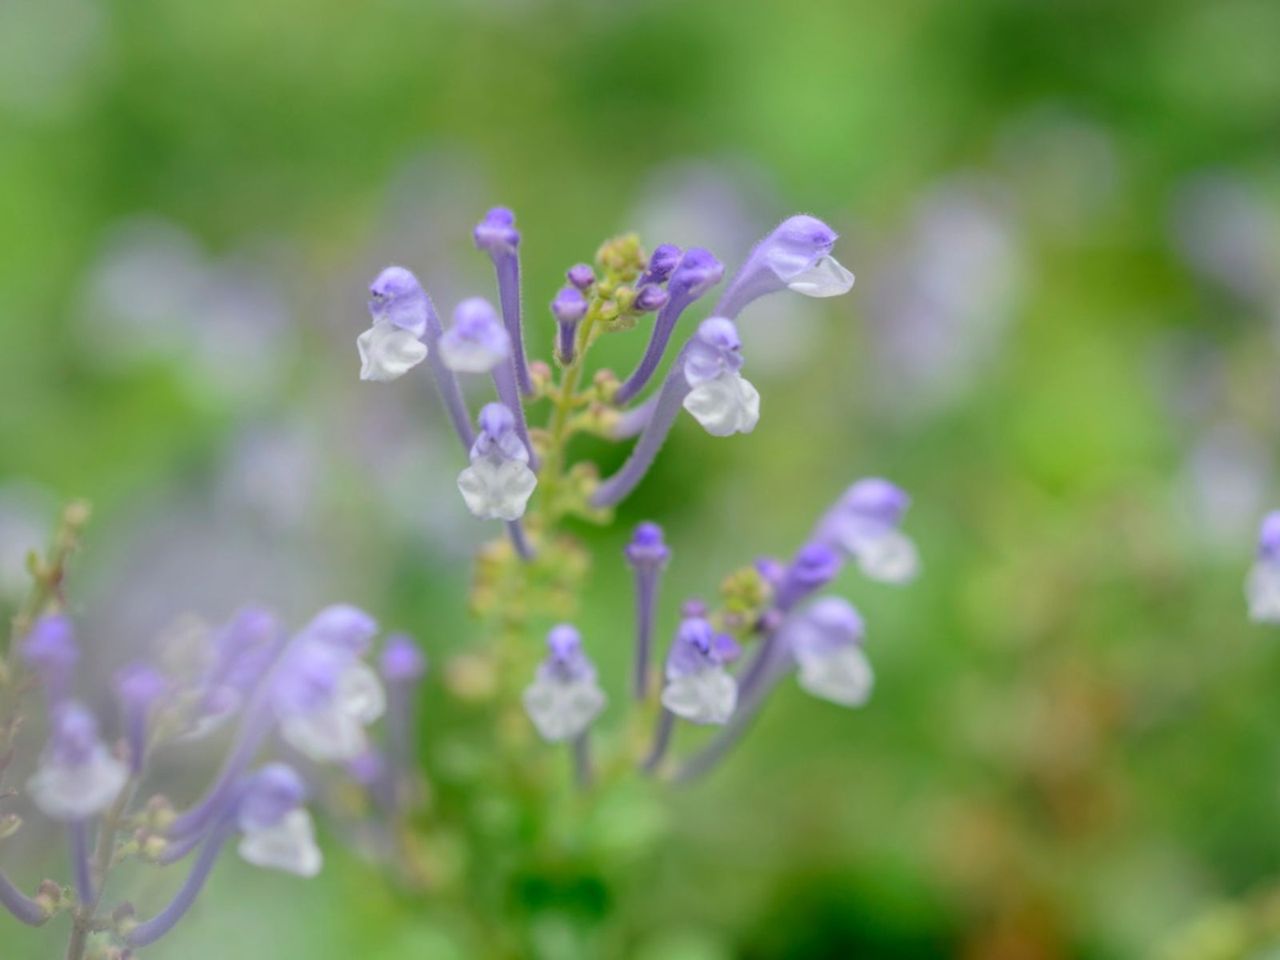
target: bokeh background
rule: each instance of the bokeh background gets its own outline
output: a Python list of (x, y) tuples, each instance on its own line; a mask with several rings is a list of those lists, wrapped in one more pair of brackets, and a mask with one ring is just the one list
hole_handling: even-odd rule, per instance
[[(1280, 500), (1275, 452), (1280, 430), (1280, 8), (1268, 0), (1126, 3), (597, 0), (307, 0), (0, 0), (0, 606), (22, 591), (22, 554), (45, 538), (61, 500), (84, 495), (97, 511), (72, 587), (99, 676), (191, 615), (219, 619), (249, 599), (269, 603), (295, 622), (335, 598), (362, 604), (417, 636), (438, 664), (475, 641), (465, 604), (470, 554), (494, 531), (466, 515), (452, 485), (460, 456), (424, 377), (387, 387), (358, 383), (355, 349), (367, 281), (388, 261), (415, 268), (441, 305), (493, 289), (487, 261), (470, 246), (469, 227), (494, 202), (515, 207), (522, 230), (531, 348), (547, 356), (552, 322), (540, 306), (607, 234), (636, 228), (647, 242), (703, 243), (731, 265), (780, 217), (803, 209), (833, 223), (858, 286), (839, 301), (765, 300), (743, 318), (748, 373), (764, 394), (764, 419), (752, 436), (717, 442), (683, 422), (614, 531), (581, 531), (598, 555), (581, 623), (613, 690), (621, 691), (629, 649), (629, 584), (617, 551), (635, 520), (662, 521), (674, 546), (664, 630), (682, 596), (712, 595), (723, 573), (759, 554), (793, 550), (822, 506), (859, 475), (887, 475), (916, 495), (907, 526), (924, 552), (925, 576), (908, 590), (843, 581), (868, 620), (877, 694), (853, 713), (780, 689), (743, 747), (706, 782), (662, 801), (622, 796), (563, 834), (568, 852), (539, 873), (501, 872), (513, 798), (473, 795), (446, 858), (505, 878), (490, 919), (528, 929), (531, 954), (554, 958), (1220, 958), (1280, 956), (1280, 655), (1275, 634), (1246, 624), (1241, 589), (1259, 516)], [(224, 860), (191, 920), (149, 956), (162, 957), (466, 957), (483, 955), (449, 904), (401, 892), (329, 830), (325, 876), (307, 884)], [(467, 719), (431, 688), (425, 697), (423, 760), (445, 783), (467, 765)], [(2, 852), (24, 883), (62, 869), (60, 845), (52, 837)], [(0, 921), (3, 960), (50, 957), (60, 936)], [(607, 345), (604, 359), (626, 368), (643, 343), (640, 330)], [(168, 880), (139, 882), (137, 900), (159, 902)]]

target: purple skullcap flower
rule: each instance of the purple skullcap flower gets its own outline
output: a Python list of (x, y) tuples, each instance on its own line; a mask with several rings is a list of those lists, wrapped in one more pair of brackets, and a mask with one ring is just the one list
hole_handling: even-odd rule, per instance
[(606, 704), (606, 699), (597, 682), (595, 667), (583, 651), (579, 631), (569, 624), (561, 624), (552, 628), (547, 637), (548, 655), (539, 666), (533, 682), (524, 692), (523, 701), (526, 711), (540, 735), (550, 743), (573, 739), (584, 733)]
[(73, 624), (70, 618), (62, 614), (48, 614), (37, 620), (23, 641), (20, 652), (25, 664), (37, 674), (44, 686), (50, 703), (54, 704), (70, 696), (75, 667), (79, 659), (79, 651), (75, 641)]
[(66, 701), (55, 709), (49, 741), (42, 755), (37, 771), (28, 782), (28, 790), (34, 803), (53, 820), (80, 821), (103, 811), (114, 802), (128, 777), (125, 766), (111, 754), (101, 740), (96, 719), (85, 707), (74, 701)]
[(670, 555), (670, 549), (665, 545), (663, 530), (659, 525), (651, 522), (643, 522), (637, 526), (631, 540), (624, 550), (627, 561), (635, 568), (645, 567), (654, 568), (664, 566)]
[(365, 729), (380, 717), (386, 709), (386, 694), (377, 676), (352, 649), (304, 636), (293, 647), (282, 664), (272, 691), (272, 701), (283, 739), (296, 749), (318, 762), (350, 760), (364, 752), (369, 745)]
[(877, 478), (870, 478), (855, 482), (820, 521), (814, 539), (837, 547), (856, 560), (863, 573), (872, 579), (887, 583), (902, 584), (914, 579), (919, 570), (919, 558), (914, 542), (897, 528), (911, 500), (907, 494), (889, 481)]
[(839, 572), (843, 562), (841, 554), (832, 546), (822, 542), (813, 542), (802, 547), (786, 570), (785, 576), (775, 599), (776, 606), (785, 612), (802, 599), (829, 583)]
[(1249, 572), (1246, 584), (1246, 597), (1251, 621), (1262, 623), (1280, 623), (1280, 511), (1274, 511), (1265, 516), (1260, 526), (1255, 562)]
[(492, 253), (502, 253), (514, 251), (520, 242), (520, 235), (515, 226), (515, 215), (510, 209), (503, 207), (494, 207), (488, 211), (484, 217), (476, 226), (473, 234), (476, 248)]
[(633, 302), (633, 308), (638, 312), (651, 312), (665, 306), (669, 299), (669, 294), (662, 287), (652, 284), (647, 284), (640, 287)]
[(516, 433), (514, 415), (501, 403), (490, 403), (480, 410), (479, 421), (480, 431), (470, 453), (471, 464), (460, 473), (458, 479), (459, 489), (470, 512), (480, 518), (513, 521), (522, 516), (538, 480), (529, 465), (529, 451)]
[(798, 664), (798, 682), (808, 693), (845, 706), (861, 706), (870, 695), (873, 683), (873, 673), (862, 648), (865, 629), (862, 618), (848, 602), (839, 597), (823, 597), (786, 623), (784, 641)]
[(440, 354), (446, 366), (455, 372), (472, 373), (485, 373), (491, 371), (510, 356), (511, 345), (509, 336), (493, 306), (485, 298), (473, 297), (461, 301), (455, 308), (452, 325), (441, 337), (439, 343)]
[(728, 436), (735, 433), (750, 433), (759, 421), (760, 396), (755, 387), (738, 373), (743, 363), (740, 338), (733, 322), (722, 317), (712, 317), (703, 321), (684, 352), (683, 373), (690, 389), (683, 401), (684, 408), (713, 436)]
[(694, 247), (684, 252), (668, 279), (667, 288), (673, 298), (679, 297), (687, 303), (702, 296), (723, 278), (724, 266), (711, 252), (702, 248)]
[(584, 263), (580, 263), (573, 266), (566, 271), (566, 278), (572, 286), (583, 292), (590, 288), (595, 283), (595, 275), (592, 267)]
[(740, 648), (731, 637), (716, 632), (708, 620), (700, 618), (687, 618), (681, 622), (667, 657), (665, 674), (667, 682), (662, 692), (662, 705), (673, 714), (698, 724), (722, 724), (730, 720), (737, 703), (737, 682), (724, 666), (740, 656)]
[(360, 375), (362, 380), (386, 382), (396, 379), (427, 358), (428, 349), (422, 338), (427, 330), (430, 306), (425, 293), (414, 275), (404, 268), (393, 266), (385, 269), (370, 286), (369, 310), (373, 321), (372, 326), (356, 339), (362, 366)]
[(268, 764), (246, 779), (236, 809), (236, 823), (243, 835), (238, 848), (240, 856), (253, 865), (285, 872), (302, 877), (312, 877), (319, 873), (324, 860), (316, 843), (313, 820), (303, 806), (307, 793), (304, 781), (292, 768), (284, 764)]
[(846, 293), (854, 283), (854, 276), (830, 255), (838, 235), (822, 221), (808, 215), (796, 215), (786, 220), (759, 242), (731, 280), (715, 310), (717, 314), (734, 318), (751, 302), (772, 292), (787, 289), (812, 297), (829, 297)]
[(640, 280), (640, 284), (661, 284), (667, 281), (680, 261), (682, 253), (679, 247), (671, 244), (661, 244), (655, 248), (650, 257), (647, 267)]
[(425, 675), (427, 668), (427, 659), (411, 638), (404, 634), (395, 634), (388, 638), (380, 663), (383, 678), (390, 684), (405, 684), (417, 682)]

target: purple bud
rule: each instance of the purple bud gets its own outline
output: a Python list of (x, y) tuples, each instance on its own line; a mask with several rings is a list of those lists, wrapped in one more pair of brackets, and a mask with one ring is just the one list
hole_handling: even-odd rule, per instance
[(666, 563), (670, 555), (669, 548), (665, 545), (662, 528), (653, 522), (643, 522), (637, 526), (632, 539), (625, 549), (626, 560), (634, 567), (659, 567)]
[(122, 710), (125, 734), (129, 749), (131, 769), (135, 775), (141, 772), (146, 753), (148, 724), (152, 708), (166, 693), (168, 686), (166, 679), (156, 670), (148, 664), (139, 662), (124, 667), (116, 674), (116, 690)]
[(539, 670), (540, 674), (561, 682), (574, 682), (594, 678), (595, 668), (582, 650), (581, 635), (576, 628), (568, 624), (559, 624), (552, 628), (547, 635), (548, 655)]
[(683, 602), (680, 610), (680, 614), (683, 619), (689, 619), (704, 618), (709, 614), (709, 609), (705, 601), (700, 598), (690, 598)]
[(263, 830), (278, 824), (285, 816), (304, 803), (307, 796), (307, 787), (299, 774), (290, 766), (280, 763), (272, 763), (263, 767), (248, 778), (244, 786), (237, 809), (237, 818), (240, 828), (247, 832)]
[(724, 270), (723, 264), (711, 253), (704, 249), (694, 247), (684, 253), (669, 279), (668, 288), (673, 297), (677, 296), (686, 301), (698, 298), (722, 279)]
[(839, 551), (825, 543), (815, 542), (806, 545), (799, 550), (788, 569), (775, 601), (776, 606), (783, 611), (789, 609), (802, 599), (828, 583), (838, 574), (842, 565), (842, 558)]
[(566, 277), (572, 286), (583, 292), (590, 288), (595, 283), (595, 275), (593, 270), (588, 264), (580, 263), (570, 268), (566, 273)]
[(680, 261), (681, 251), (679, 247), (671, 244), (660, 244), (652, 253), (641, 282), (659, 284), (667, 280)]
[(1258, 551), (1259, 558), (1269, 562), (1280, 563), (1280, 511), (1275, 511), (1268, 514), (1262, 521), (1259, 532)]
[(512, 211), (503, 207), (495, 207), (490, 210), (476, 227), (473, 234), (476, 247), (492, 254), (514, 251), (520, 241), (520, 235), (515, 226), (515, 217)]
[(498, 403), (489, 403), (482, 408), (478, 417), (478, 423), (483, 433), (492, 439), (498, 439), (514, 430), (515, 420), (513, 414), (505, 405)]
[(91, 712), (78, 702), (68, 701), (58, 707), (54, 715), (48, 748), (49, 754), (61, 765), (69, 767), (83, 766), (92, 756), (101, 743), (97, 720)]
[(79, 658), (79, 652), (75, 642), (73, 625), (69, 617), (61, 614), (52, 614), (41, 617), (36, 622), (22, 643), (21, 654), (25, 664), (38, 675), (46, 690), (46, 695), (51, 703), (60, 702), (70, 694), (75, 666)]
[(411, 639), (403, 634), (395, 634), (389, 638), (383, 652), (380, 665), (382, 674), (388, 683), (413, 683), (424, 677), (427, 667), (426, 658)]
[(669, 296), (666, 290), (661, 287), (651, 284), (640, 287), (633, 302), (633, 308), (638, 312), (650, 312), (659, 309), (668, 302)]
[(439, 338), (440, 353), (447, 367), (457, 372), (474, 373), (488, 372), (508, 357), (511, 351), (510, 338), (493, 306), (485, 298), (473, 297), (461, 301), (454, 310), (452, 326)]
[(370, 286), (369, 311), (374, 322), (388, 322), (419, 337), (425, 332), (427, 324), (428, 302), (424, 291), (414, 274), (402, 267), (392, 266), (383, 270)]
[(682, 620), (667, 657), (666, 672), (668, 679), (701, 672), (705, 670), (721, 666), (737, 657), (739, 652), (737, 644), (727, 635), (718, 634), (708, 620), (700, 617)]
[[(867, 478), (857, 482), (850, 487), (840, 500), (840, 508), (867, 520), (879, 522), (887, 526), (897, 526), (912, 500), (906, 492), (889, 481), (879, 478)], [(1280, 536), (1280, 520), (1277, 524), (1277, 535)]]
[(565, 324), (576, 324), (585, 316), (588, 306), (586, 299), (580, 291), (571, 285), (560, 289), (551, 303), (551, 310), (558, 323)]
[(768, 584), (775, 589), (779, 587), (785, 578), (786, 566), (775, 557), (758, 557), (754, 562), (755, 569)]

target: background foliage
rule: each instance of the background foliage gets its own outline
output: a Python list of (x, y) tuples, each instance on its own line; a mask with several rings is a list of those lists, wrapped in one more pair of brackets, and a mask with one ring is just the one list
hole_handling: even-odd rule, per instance
[[(833, 222), (860, 283), (839, 302), (761, 304), (744, 331), (749, 372), (764, 394), (764, 418), (752, 437), (714, 443), (684, 423), (612, 533), (584, 531), (598, 557), (581, 627), (619, 697), (630, 640), (622, 529), (645, 517), (665, 523), (675, 550), (664, 627), (673, 625), (677, 597), (714, 592), (721, 573), (759, 553), (792, 550), (824, 503), (858, 475), (885, 474), (917, 496), (907, 527), (923, 547), (927, 574), (907, 592), (848, 581), (869, 622), (879, 688), (867, 709), (845, 713), (783, 689), (746, 744), (714, 778), (663, 803), (624, 791), (584, 818), (568, 796), (491, 906), (549, 957), (1260, 957), (1280, 924), (1280, 704), (1275, 640), (1245, 623), (1240, 587), (1258, 516), (1276, 501), (1277, 325), (1280, 321), (1280, 6), (1263, 0), (1145, 3), (583, 2), (2, 0), (0, 26), (0, 587), (12, 599), (23, 549), (47, 527), (58, 499), (85, 495), (98, 509), (75, 589), (101, 674), (190, 612), (215, 619), (253, 598), (300, 618), (331, 598), (358, 602), (418, 636), (439, 666), (468, 645), (465, 558), (491, 531), (466, 516), (453, 490), (456, 452), (425, 381), (388, 390), (357, 382), (353, 341), (363, 324), (364, 284), (385, 261), (406, 262), (444, 304), (492, 285), (468, 228), (494, 202), (519, 213), (534, 343), (547, 355), (552, 321), (539, 307), (606, 233), (639, 228), (648, 242), (706, 243), (731, 265), (775, 219), (805, 209)], [(445, 898), (403, 896), (330, 833), (330, 870), (310, 885), (222, 863), (198, 912), (155, 956), (473, 956), (475, 941)], [(467, 833), (436, 838), (439, 870), (487, 874), (522, 830), (519, 799), (476, 787), (475, 712), (447, 705), (437, 689), (427, 694), (423, 747), (443, 804), (468, 809)], [(3, 925), (5, 960), (46, 955), (47, 936)], [(31, 877), (62, 867), (49, 837), (20, 850)], [(603, 347), (621, 367), (640, 349), (640, 332)]]

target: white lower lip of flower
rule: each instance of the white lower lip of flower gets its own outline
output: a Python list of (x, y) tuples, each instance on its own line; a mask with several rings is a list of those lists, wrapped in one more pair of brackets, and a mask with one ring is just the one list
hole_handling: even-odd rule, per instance
[(799, 670), (798, 679), (801, 687), (814, 696), (845, 706), (856, 707), (865, 703), (871, 694), (874, 678), (871, 666), (862, 650), (854, 645), (847, 645), (819, 655), (798, 653), (797, 658)]
[(523, 692), (523, 703), (526, 711), (538, 732), (548, 742), (557, 742), (572, 739), (583, 733), (606, 705), (606, 697), (594, 681), (586, 680), (566, 683), (540, 677)]
[(1280, 623), (1280, 565), (1259, 561), (1250, 570), (1246, 585), (1246, 595), (1250, 620), (1260, 623)]
[(319, 873), (323, 863), (323, 857), (315, 841), (314, 826), (311, 816), (305, 809), (295, 809), (284, 816), (278, 824), (245, 833), (238, 846), (238, 852), (243, 859), (256, 866), (279, 870), (302, 877), (314, 877)]
[(439, 341), (440, 356), (446, 366), (455, 372), (479, 374), (491, 371), (506, 357), (505, 353), (493, 350), (483, 345), (469, 342), (457, 342), (446, 337)]
[(752, 384), (735, 372), (726, 371), (714, 379), (702, 382), (690, 390), (683, 403), (684, 408), (713, 436), (727, 436), (737, 433), (750, 433), (759, 421), (760, 399), (758, 392)]
[(864, 575), (873, 580), (893, 584), (904, 584), (913, 580), (919, 573), (920, 565), (918, 552), (913, 541), (896, 529), (889, 529), (874, 536), (859, 539), (852, 551)]
[(376, 323), (357, 338), (357, 345), (361, 361), (360, 379), (368, 381), (387, 382), (395, 380), (423, 361), (427, 357), (428, 347), (410, 332), (384, 321)]
[(84, 764), (69, 766), (44, 762), (28, 782), (28, 790), (34, 802), (44, 814), (53, 819), (67, 821), (82, 820), (102, 812), (114, 802), (127, 780), (127, 771), (124, 765), (110, 754), (104, 746), (99, 746)]
[(826, 256), (810, 269), (792, 278), (786, 285), (793, 291), (811, 297), (821, 298), (837, 296), (848, 292), (855, 283), (854, 275), (844, 267), (833, 257)]
[(737, 682), (724, 668), (711, 668), (668, 680), (662, 692), (661, 700), (664, 707), (683, 719), (700, 724), (724, 724), (730, 719), (736, 706), (737, 698)]
[(367, 751), (368, 741), (365, 728), (379, 718), (385, 710), (385, 694), (378, 676), (365, 664), (357, 661), (349, 666), (338, 680), (336, 691), (330, 701), (312, 709), (286, 714), (280, 724), (281, 736), (292, 746), (317, 762), (341, 762), (355, 759)]
[(469, 511), (479, 518), (512, 521), (523, 516), (528, 502), (537, 484), (536, 474), (524, 463), (516, 460), (496, 461), (481, 457), (458, 475), (458, 486)]

